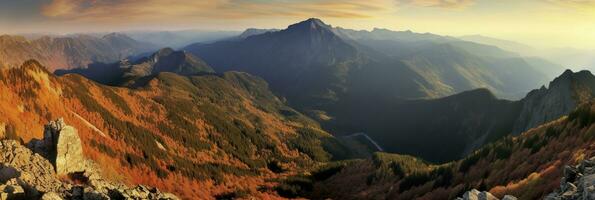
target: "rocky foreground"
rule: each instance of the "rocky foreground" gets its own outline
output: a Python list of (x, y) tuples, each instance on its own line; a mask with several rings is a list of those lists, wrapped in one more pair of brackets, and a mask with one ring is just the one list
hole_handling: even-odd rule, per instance
[(122, 184), (111, 183), (102, 178), (99, 169), (92, 161), (84, 159), (80, 140), (74, 128), (65, 124), (62, 119), (48, 123), (45, 129), (44, 139), (30, 142), (27, 147), (15, 140), (0, 140), (0, 199), (50, 199), (54, 200), (61, 199), (83, 199), (87, 200), (120, 199), (179, 199), (171, 194), (161, 192), (157, 189), (141, 185), (134, 187), (129, 187)]
[[(590, 159), (586, 159), (577, 165), (575, 166), (565, 166), (563, 175), (559, 189), (545, 197), (545, 200), (595, 200), (595, 157), (591, 157)], [(490, 193), (485, 191), (481, 192), (475, 189), (466, 192), (462, 197), (457, 198), (457, 200), (500, 200)], [(518, 200), (513, 196), (507, 195), (502, 198), (502, 200)]]
[(554, 192), (548, 195), (545, 199), (548, 200), (595, 200), (595, 157), (590, 157), (592, 158), (584, 160), (576, 166), (566, 166), (564, 169), (564, 175), (562, 179), (561, 178), (560, 188)]

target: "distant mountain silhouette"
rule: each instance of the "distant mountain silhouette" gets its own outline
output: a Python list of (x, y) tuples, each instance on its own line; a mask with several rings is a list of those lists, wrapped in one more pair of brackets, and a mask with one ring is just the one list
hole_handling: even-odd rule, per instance
[(146, 43), (139, 42), (123, 34), (112, 33), (101, 37), (97, 37), (86, 35), (79, 35), (59, 37), (44, 36), (34, 40), (28, 40), (23, 37), (6, 35), (0, 36), (0, 59), (6, 66), (18, 66), (25, 61), (33, 58), (36, 59), (51, 70), (62, 69), (85, 68), (89, 64), (96, 62), (114, 62), (127, 57), (156, 49), (153, 45)]
[(168, 31), (161, 31), (141, 30), (139, 31), (127, 31), (122, 33), (127, 35), (136, 40), (141, 42), (153, 44), (160, 48), (171, 47), (176, 49), (181, 48), (189, 44), (196, 43), (208, 43), (216, 41), (235, 37), (241, 33), (237, 31), (219, 31), (197, 30), (190, 30)]
[(244, 39), (251, 36), (263, 34), (269, 32), (279, 31), (279, 29), (260, 29), (251, 28), (247, 29), (238, 36), (234, 38), (240, 39)]
[(61, 75), (72, 73), (77, 73), (87, 77), (98, 82), (111, 85), (134, 84), (134, 81), (140, 78), (155, 75), (161, 72), (171, 72), (182, 75), (195, 75), (205, 73), (214, 73), (214, 70), (203, 61), (196, 57), (183, 51), (176, 51), (170, 48), (164, 48), (147, 57), (144, 57), (134, 61), (130, 61), (126, 59), (117, 63), (107, 64), (98, 63), (89, 65), (89, 67), (69, 70), (60, 70), (56, 71), (56, 74)]

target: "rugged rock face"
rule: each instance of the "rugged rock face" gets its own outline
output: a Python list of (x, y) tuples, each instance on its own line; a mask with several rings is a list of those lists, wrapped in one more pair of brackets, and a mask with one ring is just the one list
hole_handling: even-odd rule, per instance
[(590, 200), (595, 199), (595, 157), (590, 157), (592, 158), (584, 160), (576, 166), (565, 166), (564, 171), (564, 175), (562, 179), (561, 178), (560, 188), (546, 197), (546, 200)]
[(86, 163), (83, 154), (82, 145), (76, 129), (73, 127), (65, 124), (62, 118), (61, 118), (46, 125), (44, 136), (48, 137), (44, 139), (47, 144), (51, 144), (50, 152), (55, 152), (55, 164), (57, 175), (66, 175), (71, 173), (82, 172), (86, 169), (84, 165)]
[(82, 146), (80, 139), (75, 128), (64, 123), (64, 120), (61, 118), (54, 121), (50, 121), (45, 127), (43, 140), (35, 140), (29, 143), (29, 147), (39, 154), (51, 161), (55, 168), (58, 175), (66, 175), (79, 172), (84, 172), (86, 167), (86, 162), (83, 155)]
[(555, 79), (549, 84), (549, 88), (542, 87), (541, 89), (531, 91), (523, 100), (523, 107), (519, 116), (513, 128), (513, 133), (518, 134), (529, 129), (558, 118), (569, 113), (576, 108), (576, 106), (595, 95), (595, 77), (588, 71), (582, 71), (574, 73), (567, 69), (562, 75)]
[[(475, 189), (472, 189), (464, 194), (463, 197), (460, 197), (456, 199), (459, 200), (501, 200), (499, 199), (490, 193), (486, 191), (481, 192)], [(509, 195), (507, 195), (503, 197), (502, 200), (517, 200), (517, 198), (513, 196)]]
[[(178, 199), (173, 194), (163, 193), (156, 189), (140, 185), (133, 187), (112, 183), (102, 178), (100, 169), (91, 161), (84, 158), (82, 152), (82, 147), (76, 129), (65, 124), (63, 120), (59, 119), (46, 125), (45, 135), (43, 140), (32, 141), (29, 145), (36, 153), (13, 140), (0, 140), (0, 189), (0, 199), (13, 199), (17, 198), (28, 199), (134, 199)], [(39, 154), (47, 156), (55, 155), (55, 159), (51, 162)]]

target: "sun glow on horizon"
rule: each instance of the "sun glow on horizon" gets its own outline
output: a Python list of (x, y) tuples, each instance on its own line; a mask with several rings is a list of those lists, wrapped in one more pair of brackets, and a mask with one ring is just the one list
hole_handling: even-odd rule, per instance
[(332, 25), (346, 28), (370, 30), (377, 27), (395, 30), (408, 30), (455, 36), (476, 34), (516, 41), (539, 47), (568, 47), (588, 49), (595, 49), (595, 27), (591, 24), (595, 19), (595, 0), (528, 0), (524, 1), (504, 0), (498, 1), (480, 0), (371, 0), (364, 3), (358, 0), (311, 0), (299, 1), (277, 0), (215, 0), (205, 1), (183, 0), (115, 0), (107, 1), (85, 0), (14, 1), (0, 0), (0, 28), (4, 33), (43, 32), (63, 33), (86, 32), (104, 32), (134, 30), (170, 30), (191, 29), (214, 30), (242, 30), (246, 28), (284, 28), (288, 25), (312, 17), (317, 17)]

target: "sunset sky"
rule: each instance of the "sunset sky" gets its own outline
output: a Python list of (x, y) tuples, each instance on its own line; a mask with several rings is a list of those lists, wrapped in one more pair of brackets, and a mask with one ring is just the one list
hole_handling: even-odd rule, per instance
[(218, 30), (240, 30), (251, 27), (260, 28), (283, 28), (290, 24), (312, 17), (317, 17), (334, 26), (357, 29), (386, 28), (394, 30), (408, 30), (456, 36), (474, 34), (478, 34), (517, 41), (540, 47), (569, 47), (595, 49), (595, 0), (364, 0), (304, 0), (300, 1), (294, 0), (0, 0), (0, 32), (9, 34), (38, 32), (53, 33), (98, 32), (132, 30), (168, 30), (191, 29)]

